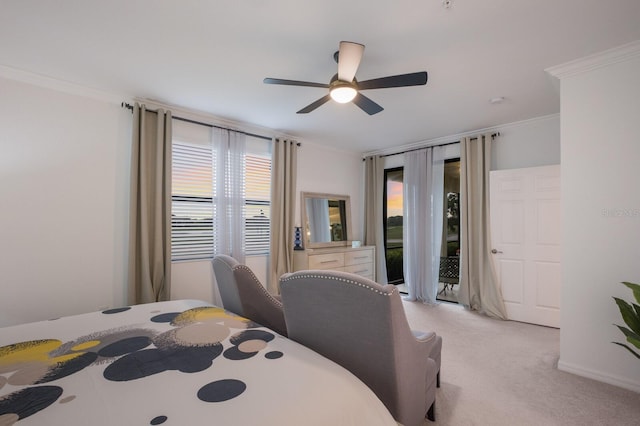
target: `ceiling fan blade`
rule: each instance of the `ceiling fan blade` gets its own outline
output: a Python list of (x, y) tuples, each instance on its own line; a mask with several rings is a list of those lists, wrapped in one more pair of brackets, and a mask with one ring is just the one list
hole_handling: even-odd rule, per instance
[(361, 44), (345, 41), (341, 41), (340, 44), (338, 56), (338, 78), (339, 80), (351, 83), (354, 78), (362, 58), (365, 46)]
[(329, 88), (328, 84), (309, 82), (303, 81), (291, 80), (272, 78), (265, 78), (262, 83), (269, 84), (287, 85), (296, 86), (312, 87), (325, 88)]
[(330, 100), (331, 99), (329, 94), (328, 94), (323, 97), (310, 104), (297, 112), (299, 114), (305, 114), (310, 112), (314, 110)]
[(382, 111), (384, 108), (367, 97), (359, 93), (358, 93), (352, 102), (355, 104), (368, 114), (373, 115), (377, 113)]
[(426, 70), (421, 72), (384, 77), (356, 83), (358, 86), (358, 90), (362, 90), (386, 88), (401, 87), (409, 86), (426, 85), (428, 77)]

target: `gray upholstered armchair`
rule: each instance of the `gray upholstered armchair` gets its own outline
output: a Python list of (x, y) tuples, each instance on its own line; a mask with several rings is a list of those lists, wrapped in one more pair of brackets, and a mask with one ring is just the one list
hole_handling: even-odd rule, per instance
[(421, 333), (412, 332), (409, 327), (398, 291), (395, 286), (379, 284), (357, 275), (334, 271), (311, 270), (285, 274), (280, 280), (280, 284), (289, 338), (303, 344), (346, 368), (368, 385), (386, 406), (397, 421), (406, 426), (422, 425), (426, 414), (430, 420), (435, 420), (435, 396), (438, 365), (430, 356), (437, 349), (438, 362), (442, 339), (431, 332)]
[(279, 297), (271, 295), (247, 266), (240, 264), (232, 257), (225, 255), (216, 255), (212, 261), (213, 268), (224, 308), (228, 310), (269, 328), (287, 337), (287, 329), (284, 317), (282, 303)]

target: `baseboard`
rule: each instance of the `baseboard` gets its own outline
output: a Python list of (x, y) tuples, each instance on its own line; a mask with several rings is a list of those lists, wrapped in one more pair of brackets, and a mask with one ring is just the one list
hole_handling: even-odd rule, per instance
[(559, 370), (598, 381), (640, 393), (640, 383), (629, 380), (625, 378), (614, 376), (600, 372), (591, 370), (585, 368), (561, 361), (558, 361), (558, 368)]

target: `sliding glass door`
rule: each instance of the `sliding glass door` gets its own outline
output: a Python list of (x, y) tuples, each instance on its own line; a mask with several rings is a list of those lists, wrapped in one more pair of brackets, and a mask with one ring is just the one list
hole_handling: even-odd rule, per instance
[[(438, 294), (438, 299), (457, 303), (457, 294), (459, 278), (460, 226), (460, 159), (456, 158), (445, 161), (444, 175), (443, 208), (444, 206), (442, 240), (440, 258), (440, 272)], [(403, 167), (399, 167), (385, 170), (384, 201), (384, 229), (385, 255), (388, 283), (398, 285), (404, 284), (403, 263), (403, 183), (404, 171)]]
[(457, 302), (459, 275), (460, 231), (460, 158), (446, 160), (444, 171), (444, 208), (443, 239), (441, 249), (440, 262), (439, 285), (437, 299), (453, 302)]
[(384, 202), (383, 206), (384, 228), (385, 255), (387, 270), (388, 284), (404, 284), (403, 265), (403, 167), (385, 170)]

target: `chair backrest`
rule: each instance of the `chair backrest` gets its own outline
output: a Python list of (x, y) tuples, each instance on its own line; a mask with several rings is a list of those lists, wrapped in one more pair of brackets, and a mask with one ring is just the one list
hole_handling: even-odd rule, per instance
[(427, 395), (427, 367), (428, 361), (435, 380), (435, 362), (428, 360), (428, 354), (417, 350), (418, 344), (409, 327), (398, 291), (395, 286), (379, 284), (357, 275), (335, 271), (316, 271), (312, 270), (283, 275), (280, 284), (289, 337), (341, 365), (350, 371), (368, 385), (387, 407), (396, 420), (406, 425), (412, 425), (424, 418)]
[(287, 337), (287, 332), (282, 303), (268, 292), (249, 267), (238, 263), (234, 258), (224, 255), (216, 255), (212, 262), (224, 308), (235, 313), (267, 327)]
[(225, 255), (218, 255), (213, 258), (212, 262), (213, 268), (224, 309), (228, 310), (238, 315), (245, 316), (240, 297), (238, 287), (236, 283), (233, 270), (233, 269), (240, 264), (232, 257)]

